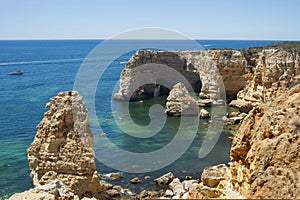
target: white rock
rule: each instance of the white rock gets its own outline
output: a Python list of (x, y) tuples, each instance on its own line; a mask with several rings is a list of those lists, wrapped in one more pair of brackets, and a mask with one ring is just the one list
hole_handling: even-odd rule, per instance
[(170, 172), (154, 180), (158, 185), (167, 185), (169, 183), (175, 178), (172, 172)]
[(175, 178), (169, 185), (170, 188), (172, 189), (175, 196), (180, 196), (185, 193), (185, 191), (181, 182), (178, 178)]
[(210, 116), (208, 111), (204, 109), (201, 109), (200, 112), (199, 117), (202, 118), (209, 118)]

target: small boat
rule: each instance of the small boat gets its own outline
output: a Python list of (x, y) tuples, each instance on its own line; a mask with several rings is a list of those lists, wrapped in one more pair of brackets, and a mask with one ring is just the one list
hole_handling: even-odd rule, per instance
[(23, 74), (23, 70), (19, 70), (17, 71), (16, 71), (8, 73), (8, 75), (22, 75)]

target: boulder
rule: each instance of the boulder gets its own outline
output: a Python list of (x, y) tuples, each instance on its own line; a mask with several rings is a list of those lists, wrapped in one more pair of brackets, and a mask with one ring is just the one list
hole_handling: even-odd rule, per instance
[(130, 180), (130, 183), (135, 184), (137, 184), (141, 182), (141, 181), (138, 177), (134, 177), (134, 178)]
[(170, 92), (168, 97), (167, 100), (165, 111), (168, 115), (175, 116), (181, 116), (182, 114), (186, 115), (190, 115), (197, 116), (198, 112), (198, 106), (197, 102), (190, 94), (183, 83), (177, 83)]
[(174, 196), (180, 196), (184, 194), (185, 192), (185, 191), (181, 182), (178, 178), (175, 178), (169, 185), (170, 189), (172, 189)]
[(40, 185), (34, 188), (29, 190), (22, 193), (17, 193), (10, 197), (10, 200), (30, 199), (45, 199), (49, 200), (64, 199), (69, 200), (73, 199), (77, 199), (79, 200), (79, 197), (73, 193), (72, 193), (70, 189), (65, 186), (62, 182), (56, 179), (44, 185)]
[(229, 173), (229, 170), (227, 166), (223, 164), (220, 165), (211, 167), (209, 167), (205, 168), (203, 172), (202, 171), (201, 179), (204, 185), (208, 186), (209, 187), (213, 187), (217, 186), (220, 182), (221, 180), (225, 180), (227, 177)]
[(175, 178), (172, 172), (170, 172), (154, 180), (158, 185), (166, 185), (173, 181), (174, 177)]
[(210, 115), (208, 111), (204, 109), (201, 109), (199, 115), (199, 116), (201, 119), (210, 118)]
[(255, 106), (250, 102), (249, 102), (242, 100), (234, 100), (230, 102), (229, 106), (238, 108), (241, 111), (239, 112), (249, 113), (249, 111)]

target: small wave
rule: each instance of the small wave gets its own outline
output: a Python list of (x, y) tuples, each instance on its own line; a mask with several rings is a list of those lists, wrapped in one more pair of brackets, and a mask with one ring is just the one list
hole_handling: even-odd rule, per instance
[(41, 64), (58, 63), (71, 62), (82, 61), (85, 59), (83, 58), (77, 58), (73, 59), (64, 59), (50, 60), (34, 61), (28, 61), (12, 62), (6, 62), (0, 63), (0, 66), (17, 65), (26, 65), (37, 64)]
[(118, 64), (125, 64), (129, 61), (119, 61)]

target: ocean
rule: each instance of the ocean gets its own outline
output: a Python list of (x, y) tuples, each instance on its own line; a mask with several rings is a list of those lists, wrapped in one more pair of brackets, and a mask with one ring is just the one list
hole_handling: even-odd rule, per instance
[[(41, 120), (46, 109), (45, 104), (59, 92), (73, 89), (75, 78), (82, 63), (89, 53), (103, 41), (97, 40), (60, 40), (40, 41), (36, 40), (20, 41), (0, 41), (0, 169), (0, 199), (4, 199), (17, 192), (21, 192), (32, 187), (26, 151), (33, 139), (36, 132), (36, 127)], [(162, 130), (163, 134), (159, 134), (152, 139), (148, 138), (143, 140), (127, 136), (118, 127), (110, 117), (113, 113), (110, 107), (112, 89), (118, 80), (122, 70), (134, 51), (124, 54), (112, 62), (104, 73), (102, 81), (98, 86), (96, 93), (96, 100), (97, 122), (89, 121), (92, 129), (95, 123), (100, 123), (103, 130), (111, 141), (123, 149), (134, 152), (148, 152), (161, 148), (173, 139), (179, 118), (168, 117), (168, 126)], [(198, 158), (198, 151), (207, 129), (208, 120), (200, 120), (199, 129), (195, 139), (189, 149), (177, 160), (168, 166), (153, 172), (137, 174), (125, 173), (123, 179), (114, 182), (138, 192), (143, 188), (154, 187), (152, 179), (172, 170), (176, 176), (181, 177), (188, 175), (199, 178), (200, 173), (205, 167), (221, 163), (228, 163), (231, 140), (227, 137), (232, 133), (224, 130), (217, 144), (208, 156), (203, 159)], [(280, 41), (258, 41), (201, 40), (196, 41), (205, 48), (229, 48), (238, 49), (256, 46), (262, 46)], [(142, 104), (135, 102), (130, 103), (130, 114), (135, 122), (142, 125), (149, 123), (148, 109), (153, 104), (165, 104), (165, 97), (147, 100)], [(129, 180), (136, 176), (142, 178), (148, 175), (152, 177), (149, 181), (143, 180), (141, 184), (133, 186), (129, 184)], [(117, 171), (96, 160), (99, 173), (108, 173)], [(11, 76), (7, 73), (21, 69), (25, 72), (20, 76)], [(114, 112), (122, 114), (122, 103), (117, 103)], [(120, 162), (127, 162), (125, 158)], [(111, 157), (112, 163), (115, 157)]]

